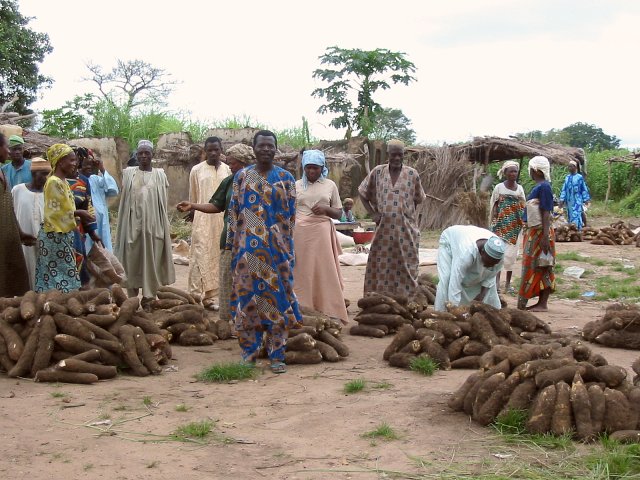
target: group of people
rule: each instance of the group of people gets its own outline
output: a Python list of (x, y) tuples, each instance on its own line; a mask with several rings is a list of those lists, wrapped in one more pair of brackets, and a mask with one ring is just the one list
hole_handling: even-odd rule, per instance
[[(8, 294), (21, 295), (27, 290), (43, 291), (57, 289), (66, 292), (89, 285), (89, 276), (86, 265), (86, 258), (95, 241), (105, 248), (111, 248), (108, 212), (105, 198), (119, 193), (117, 184), (90, 150), (80, 147), (74, 148), (58, 143), (47, 150), (47, 160), (40, 158), (24, 159), (24, 139), (16, 134), (7, 139), (0, 136), (0, 161), (11, 160), (2, 166), (0, 177), (2, 188), (3, 207), (2, 220), (6, 227), (5, 237), (13, 239), (2, 252), (7, 255), (7, 265), (16, 265), (16, 270), (9, 269), (11, 281), (3, 279), (0, 283), (0, 295), (4, 296)], [(21, 242), (16, 243), (16, 231)], [(79, 168), (78, 159), (82, 162)], [(92, 201), (92, 190), (95, 205)]]
[[(534, 311), (547, 311), (549, 295), (555, 290), (555, 279), (553, 269), (555, 262), (555, 236), (552, 226), (552, 213), (554, 209), (554, 199), (551, 186), (550, 163), (546, 157), (536, 156), (529, 161), (529, 173), (535, 184), (528, 196), (517, 182), (519, 171), (519, 163), (512, 161), (504, 162), (498, 174), (504, 180), (495, 186), (490, 201), (490, 230), (469, 226), (454, 226), (445, 230), (440, 239), (438, 258), (439, 281), (435, 309), (444, 310), (447, 302), (456, 305), (468, 303), (473, 300), (479, 300), (500, 308), (499, 290), (501, 270), (506, 272), (505, 292), (516, 294), (511, 285), (512, 274), (518, 255), (518, 245), (522, 244), (522, 269), (521, 282), (518, 291), (518, 308)], [(570, 161), (569, 171), (561, 190), (559, 205), (567, 204), (567, 221), (575, 224), (580, 231), (586, 223), (585, 209), (590, 199), (589, 191), (575, 161)], [(528, 301), (535, 298), (539, 299), (535, 304), (527, 307)]]
[[(328, 178), (328, 166), (323, 152), (314, 149), (301, 152), (302, 178), (296, 181), (292, 174), (274, 164), (278, 141), (274, 133), (263, 129), (255, 134), (252, 146), (237, 144), (223, 152), (222, 140), (214, 136), (205, 140), (205, 160), (193, 167), (189, 179), (189, 199), (178, 203), (177, 210), (189, 213), (193, 222), (188, 281), (189, 292), (200, 297), (205, 307), (219, 311), (221, 320), (233, 321), (245, 361), (256, 361), (264, 343), (274, 372), (285, 372), (284, 351), (289, 327), (301, 321), (301, 304), (347, 322), (343, 280), (338, 257), (342, 253), (333, 221), (353, 221), (351, 198), (342, 202), (336, 184)], [(0, 161), (12, 156), (0, 177), (2, 256), (12, 275), (0, 275), (0, 296), (19, 295), (28, 289), (72, 291), (86, 283), (83, 259), (95, 244), (112, 249), (106, 198), (119, 194), (117, 185), (91, 151), (57, 143), (48, 150), (46, 159), (26, 160), (12, 150), (23, 143), (20, 138), (0, 139)], [(507, 270), (505, 289), (510, 290), (511, 275), (517, 256), (519, 239), (522, 234), (523, 262), (518, 307), (525, 308), (529, 299), (539, 297), (532, 310), (545, 310), (550, 293), (554, 290), (553, 259), (555, 255), (551, 213), (553, 209), (549, 161), (543, 157), (532, 157), (528, 170), (536, 185), (527, 197), (518, 182), (519, 164), (506, 161), (499, 173), (505, 180), (496, 186), (491, 199), (491, 230), (461, 225), (446, 228), (439, 239), (437, 310), (478, 300), (500, 308), (498, 293), (500, 270)], [(417, 171), (403, 163), (404, 145), (397, 140), (387, 144), (388, 163), (374, 168), (358, 186), (359, 199), (377, 226), (365, 273), (364, 293), (382, 292), (410, 297), (418, 290), (419, 242), (419, 208), (426, 196)], [(167, 177), (162, 169), (152, 167), (153, 143), (141, 139), (135, 153), (136, 163), (123, 171), (114, 251), (126, 271), (129, 296), (141, 294), (143, 307), (153, 299), (160, 286), (175, 283), (170, 233)], [(560, 200), (568, 202), (585, 197), (575, 180), (568, 180), (570, 187)]]

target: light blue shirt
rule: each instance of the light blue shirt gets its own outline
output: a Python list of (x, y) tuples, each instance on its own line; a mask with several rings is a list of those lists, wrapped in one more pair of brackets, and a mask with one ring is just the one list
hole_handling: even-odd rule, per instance
[(15, 186), (19, 184), (28, 183), (32, 182), (31, 165), (31, 161), (25, 159), (23, 165), (17, 169), (14, 167), (12, 161), (2, 166), (1, 168), (7, 180), (9, 186), (8, 189), (11, 190)]
[[(119, 193), (118, 185), (112, 176), (106, 171), (102, 175), (90, 175), (89, 180), (92, 201), (96, 214), (97, 231), (106, 249), (113, 251), (109, 220), (107, 197), (117, 196)], [(87, 253), (91, 250), (93, 243), (91, 239), (87, 237), (86, 244)]]

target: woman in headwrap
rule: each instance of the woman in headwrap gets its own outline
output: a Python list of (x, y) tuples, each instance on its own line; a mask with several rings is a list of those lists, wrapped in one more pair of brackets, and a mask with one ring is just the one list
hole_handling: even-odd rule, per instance
[(567, 216), (569, 223), (574, 223), (580, 231), (586, 224), (586, 217), (584, 213), (591, 199), (589, 190), (583, 177), (579, 172), (578, 163), (573, 160), (569, 162), (569, 173), (566, 177), (560, 193), (559, 207), (566, 203)]
[[(513, 268), (516, 262), (518, 249), (517, 244), (518, 237), (522, 228), (526, 197), (522, 186), (517, 183), (519, 164), (514, 161), (506, 161), (498, 172), (499, 177), (506, 179), (495, 186), (490, 200), (491, 216), (491, 231), (504, 240), (506, 245), (506, 250), (503, 262), (503, 269), (506, 273), (505, 291), (509, 293), (515, 293), (510, 286)], [(499, 292), (500, 278), (500, 273), (497, 273), (496, 282)]]
[[(527, 198), (526, 209), (526, 226), (524, 236), (521, 285), (519, 291), (518, 308), (522, 310), (527, 309), (533, 311), (547, 311), (547, 304), (549, 296), (555, 289), (555, 277), (553, 271), (553, 265), (555, 261), (555, 245), (554, 234), (551, 224), (551, 213), (553, 209), (553, 195), (550, 183), (550, 165), (548, 159), (542, 156), (535, 156), (529, 162), (529, 172), (536, 185), (532, 190)], [(527, 307), (528, 300), (538, 296), (538, 301), (535, 305)]]
[[(29, 288), (29, 281), (21, 244), (31, 246), (35, 245), (35, 238), (31, 235), (24, 233), (17, 223), (8, 181), (4, 173), (0, 169), (0, 297), (22, 296)], [(8, 144), (6, 137), (0, 132), (0, 164), (9, 157)]]
[(36, 263), (35, 290), (39, 292), (56, 289), (66, 293), (81, 288), (79, 273), (80, 260), (74, 248), (74, 231), (77, 227), (75, 217), (79, 217), (81, 221), (89, 223), (95, 220), (88, 211), (76, 208), (73, 194), (66, 179), (71, 176), (77, 167), (77, 161), (75, 153), (70, 146), (63, 144), (55, 144), (47, 150), (47, 156), (52, 168), (44, 187), (44, 221), (43, 226), (38, 234), (38, 255)]
[(338, 257), (342, 252), (336, 237), (335, 227), (332, 219), (340, 219), (342, 212), (342, 205), (336, 184), (327, 178), (328, 172), (324, 153), (318, 150), (308, 150), (303, 152), (302, 159), (303, 174), (301, 179), (296, 182), (296, 227), (294, 233), (294, 242), (296, 257), (294, 272), (294, 291), (301, 306), (308, 307), (339, 319), (346, 324), (348, 319), (343, 293), (344, 286)]

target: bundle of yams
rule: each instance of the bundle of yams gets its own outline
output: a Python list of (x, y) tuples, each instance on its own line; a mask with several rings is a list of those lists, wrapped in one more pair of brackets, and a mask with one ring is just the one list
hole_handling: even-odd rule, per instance
[(600, 230), (587, 227), (583, 230), (583, 238), (587, 239), (591, 238), (591, 243), (597, 245), (631, 245), (635, 243), (636, 237), (629, 225), (622, 221), (614, 222), (608, 227), (602, 227)]
[(640, 388), (633, 385), (627, 378), (626, 370), (622, 367), (607, 365), (603, 357), (592, 353), (588, 347), (578, 342), (562, 347), (535, 345), (523, 345), (508, 352), (502, 348), (494, 347), (495, 359), (503, 359), (497, 364), (472, 374), (449, 400), (448, 404), (454, 411), (463, 411), (480, 424), (487, 425), (514, 411), (523, 412), (526, 416), (526, 431), (536, 434), (551, 433), (557, 435), (570, 434), (581, 440), (590, 440), (603, 431), (618, 439), (638, 441), (640, 432), (636, 431), (640, 417)]
[(418, 289), (411, 302), (406, 296), (382, 293), (370, 293), (358, 301), (358, 307), (362, 310), (353, 318), (358, 324), (350, 328), (351, 335), (381, 338), (389, 334), (394, 334), (402, 325), (412, 324), (416, 321), (423, 321), (429, 306), (435, 303), (436, 284), (428, 274), (421, 274), (418, 280)]
[(608, 306), (603, 317), (598, 320), (589, 322), (583, 327), (582, 334), (584, 339), (610, 347), (640, 350), (640, 307), (635, 304), (630, 304), (616, 303)]
[(228, 322), (210, 323), (204, 313), (204, 309), (187, 293), (171, 287), (162, 287), (157, 299), (151, 302), (151, 314), (140, 309), (140, 299), (128, 297), (121, 287), (115, 285), (111, 290), (101, 288), (64, 294), (58, 291), (42, 293), (28, 292), (22, 297), (0, 298), (0, 366), (12, 377), (28, 376), (44, 382), (91, 383), (116, 376), (118, 366), (139, 377), (159, 373), (172, 356), (169, 342), (173, 341), (183, 345), (207, 345), (219, 338), (229, 338), (231, 331)]
[(551, 332), (549, 326), (530, 312), (506, 308), (499, 310), (480, 302), (473, 302), (469, 307), (450, 307), (448, 312), (437, 312), (431, 309), (423, 310), (413, 322), (401, 325), (392, 341), (386, 349), (382, 357), (393, 366), (408, 369), (418, 356), (427, 356), (433, 359), (441, 369), (487, 367), (493, 364), (494, 349), (510, 351), (511, 346), (518, 346), (524, 343), (532, 343), (542, 338), (548, 338)]
[[(340, 339), (342, 325), (339, 321), (313, 309), (301, 306), (302, 324), (290, 329), (285, 352), (285, 363), (290, 364), (315, 364), (323, 361), (336, 362), (348, 356), (350, 350)], [(260, 357), (267, 358), (264, 347)]]
[(556, 242), (582, 242), (583, 236), (574, 223), (559, 225), (554, 228)]

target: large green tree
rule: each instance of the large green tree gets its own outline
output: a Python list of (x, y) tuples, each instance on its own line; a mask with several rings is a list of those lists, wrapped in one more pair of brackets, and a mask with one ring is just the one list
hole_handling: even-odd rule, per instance
[(518, 133), (516, 136), (521, 139), (543, 143), (550, 142), (582, 148), (586, 150), (594, 151), (613, 150), (619, 148), (621, 140), (615, 136), (604, 133), (602, 129), (594, 125), (581, 122), (577, 122), (561, 129), (551, 129), (545, 132), (538, 130), (522, 133)]
[(48, 35), (44, 33), (35, 32), (28, 27), (31, 18), (23, 16), (19, 11), (17, 2), (10, 0), (0, 0), (0, 106), (15, 99), (11, 109), (21, 114), (30, 113), (28, 106), (36, 100), (36, 95), (39, 88), (52, 84), (52, 79), (40, 73), (39, 68), (46, 54), (52, 51)]
[(325, 67), (314, 70), (313, 77), (325, 83), (324, 87), (317, 88), (312, 92), (313, 96), (323, 99), (326, 102), (319, 107), (318, 112), (322, 114), (329, 113), (337, 115), (331, 120), (330, 125), (336, 128), (347, 128), (345, 138), (349, 138), (356, 129), (360, 135), (368, 135), (374, 128), (376, 115), (383, 111), (380, 104), (373, 99), (375, 94), (379, 89), (386, 90), (399, 83), (406, 85), (415, 80), (414, 74), (417, 67), (401, 52), (393, 52), (387, 49), (379, 49), (367, 51), (358, 49), (345, 49), (335, 46), (327, 48), (324, 55), (318, 57)]
[(369, 138), (379, 140), (387, 141), (394, 138), (399, 139), (410, 145), (415, 143), (416, 137), (415, 132), (411, 126), (411, 120), (399, 109), (383, 108), (374, 118), (374, 124), (372, 129), (369, 134)]

